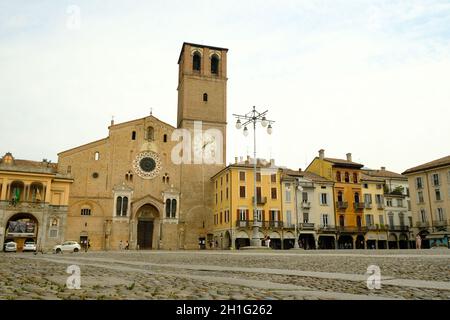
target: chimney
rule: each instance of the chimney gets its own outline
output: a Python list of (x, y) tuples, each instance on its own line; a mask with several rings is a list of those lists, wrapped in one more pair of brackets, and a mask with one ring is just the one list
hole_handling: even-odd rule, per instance
[(346, 155), (347, 159), (347, 161), (352, 162), (352, 154), (351, 153), (347, 153)]
[(381, 167), (381, 170), (384, 171), (386, 170), (386, 167), (382, 166), (384, 167)]
[(320, 160), (323, 160), (325, 155), (324, 152), (326, 151), (324, 149), (320, 149), (319, 152), (319, 156)]
[(239, 163), (238, 162), (238, 157), (235, 157), (235, 164)]
[(275, 166), (275, 159), (270, 159), (270, 164), (271, 166)]
[(302, 168), (299, 168), (298, 171), (300, 174), (302, 172)]

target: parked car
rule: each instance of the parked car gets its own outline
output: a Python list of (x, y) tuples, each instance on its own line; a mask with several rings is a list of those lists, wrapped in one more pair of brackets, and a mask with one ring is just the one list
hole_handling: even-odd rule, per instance
[(17, 244), (15, 242), (11, 241), (9, 243), (8, 241), (5, 245), (4, 251), (7, 252), (16, 252), (17, 250)]
[(55, 253), (72, 252), (78, 252), (81, 250), (81, 246), (75, 241), (66, 241), (61, 244), (62, 245), (57, 245), (53, 248), (53, 252)]
[(28, 240), (30, 241), (25, 241), (24, 246), (22, 251), (25, 252), (25, 251), (29, 251), (36, 252), (36, 243), (32, 240)]

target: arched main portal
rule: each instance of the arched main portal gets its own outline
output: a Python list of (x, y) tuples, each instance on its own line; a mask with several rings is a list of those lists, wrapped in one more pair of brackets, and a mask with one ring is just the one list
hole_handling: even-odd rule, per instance
[(22, 251), (25, 241), (34, 241), (37, 245), (38, 225), (38, 221), (36, 217), (31, 214), (27, 213), (17, 213), (11, 217), (8, 221), (6, 225), (5, 239), (4, 243), (11, 241), (16, 242), (18, 251)]
[(137, 212), (137, 244), (139, 249), (152, 249), (154, 240), (155, 228), (155, 219), (159, 218), (159, 213), (158, 209), (154, 206), (150, 204), (144, 204)]

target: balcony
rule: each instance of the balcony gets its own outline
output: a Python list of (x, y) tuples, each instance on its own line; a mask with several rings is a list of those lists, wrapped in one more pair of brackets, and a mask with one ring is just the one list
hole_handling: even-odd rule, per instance
[(354, 205), (354, 209), (357, 210), (363, 210), (365, 207), (365, 203), (359, 202), (355, 202)]
[(250, 220), (237, 220), (236, 223), (236, 227), (241, 228), (246, 228), (251, 226), (251, 222), (253, 221)]
[(365, 209), (372, 209), (372, 203), (364, 203)]
[(382, 210), (384, 209), (384, 204), (382, 203), (377, 203), (377, 209)]
[(315, 224), (313, 223), (300, 223), (299, 225), (299, 229), (302, 230), (314, 230), (314, 228)]
[(310, 209), (311, 207), (311, 203), (309, 202), (302, 202), (302, 206), (301, 204), (302, 209)]
[(433, 222), (433, 226), (436, 227), (443, 227), (448, 225), (447, 221), (445, 220), (434, 220)]
[(341, 210), (344, 210), (348, 208), (348, 202), (338, 201), (336, 203), (336, 207)]
[(318, 227), (318, 231), (323, 233), (332, 232), (332, 233), (336, 232), (336, 227), (334, 225), (330, 225), (326, 224), (328, 225), (321, 225)]
[(363, 226), (338, 226), (338, 231), (344, 233), (356, 233), (365, 232), (367, 231), (367, 227)]
[[(257, 204), (262, 205), (266, 204), (267, 202), (267, 197), (257, 197)], [(254, 203), (255, 199), (255, 197), (252, 197), (252, 203)]]
[(409, 231), (409, 226), (403, 225), (389, 225), (388, 228), (389, 231), (406, 232)]
[(421, 221), (417, 221), (419, 222), (416, 222), (416, 227), (419, 228), (428, 228), (429, 226), (429, 222), (425, 221), (426, 222)]
[(283, 228), (283, 222), (281, 221), (263, 221), (263, 227), (267, 229), (278, 229)]
[(367, 228), (368, 231), (375, 231), (379, 230), (379, 227), (376, 225), (368, 225)]
[(291, 223), (287, 224), (289, 223), (283, 223), (284, 229), (295, 229), (295, 224)]
[[(35, 201), (21, 201), (15, 202), (6, 200), (2, 200), (1, 202), (0, 200), (0, 209), (28, 212), (32, 210), (34, 211), (37, 210), (42, 210), (50, 205), (48, 204), (50, 203)], [(59, 207), (61, 206), (56, 206)]]

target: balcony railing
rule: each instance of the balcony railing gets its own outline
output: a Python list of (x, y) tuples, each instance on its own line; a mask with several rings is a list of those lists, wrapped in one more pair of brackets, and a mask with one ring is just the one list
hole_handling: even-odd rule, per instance
[(26, 211), (31, 210), (42, 209), (46, 208), (49, 204), (50, 203), (39, 201), (21, 201), (15, 202), (8, 200), (1, 200), (0, 203), (0, 208), (18, 210), (22, 210)]
[(363, 210), (365, 207), (365, 203), (359, 202), (355, 202), (354, 205), (354, 209), (357, 210)]
[(403, 225), (389, 225), (388, 228), (389, 231), (409, 231), (409, 226)]
[(363, 226), (338, 226), (338, 231), (342, 232), (351, 233), (367, 232), (367, 227)]
[(251, 222), (253, 221), (249, 220), (237, 220), (236, 223), (236, 227), (239, 227), (244, 228), (249, 227), (251, 226)]
[(264, 221), (263, 223), (263, 227), (266, 228), (275, 229), (282, 228), (283, 226), (283, 221)]
[(372, 231), (376, 231), (380, 228), (376, 225), (368, 225), (367, 228), (367, 230)]
[(289, 223), (283, 223), (284, 230), (285, 229), (295, 229), (295, 224), (291, 223), (287, 224)]
[[(266, 204), (267, 202), (267, 197), (257, 197), (257, 204)], [(255, 197), (252, 197), (252, 203), (254, 203), (255, 199)]]
[(304, 209), (310, 209), (311, 205), (311, 203), (309, 202), (302, 202), (301, 208), (302, 207)]
[(384, 204), (382, 203), (377, 203), (377, 209), (381, 210), (384, 209)]
[(448, 224), (446, 220), (434, 220), (433, 222), (433, 226), (438, 227), (447, 226)]
[(372, 203), (364, 203), (365, 208), (368, 209), (372, 209)]
[(333, 225), (323, 225), (323, 224), (319, 226), (318, 229), (321, 232), (334, 232), (336, 231), (336, 227)]
[(338, 201), (336, 203), (336, 207), (339, 209), (347, 209), (348, 207), (348, 202)]
[(301, 223), (299, 224), (300, 230), (314, 230), (314, 228), (315, 224), (313, 223)]
[(425, 221), (426, 222), (421, 221), (417, 221), (419, 222), (416, 222), (416, 227), (421, 228), (428, 228), (429, 226), (429, 222)]

